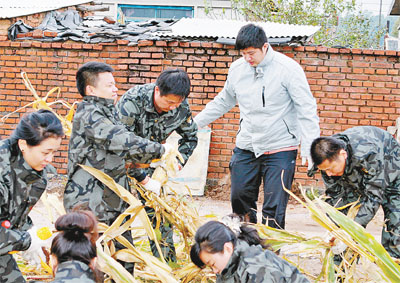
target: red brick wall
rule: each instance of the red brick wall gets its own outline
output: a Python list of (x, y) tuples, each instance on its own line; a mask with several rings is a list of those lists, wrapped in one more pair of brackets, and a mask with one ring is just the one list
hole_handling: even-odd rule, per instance
[[(128, 46), (126, 40), (110, 44), (98, 45), (70, 43), (11, 42), (0, 36), (0, 116), (4, 115), (32, 101), (33, 97), (23, 84), (20, 75), (20, 71), (26, 71), (34, 87), (42, 97), (51, 89), (57, 86), (61, 88), (61, 98), (71, 102), (81, 99), (76, 90), (74, 78), (77, 69), (82, 63), (93, 60), (103, 61), (113, 66), (116, 70), (114, 74), (121, 94), (135, 84), (148, 83), (154, 81), (163, 69), (171, 66), (184, 68), (191, 78), (192, 88), (190, 102), (195, 113), (203, 109), (204, 105), (215, 97), (224, 84), (230, 63), (239, 57), (238, 52), (230, 46), (206, 42), (189, 42), (143, 41), (137, 46)], [(322, 135), (329, 135), (357, 125), (373, 125), (385, 129), (392, 124), (400, 114), (399, 65), (399, 52), (355, 49), (339, 49), (320, 47), (276, 47), (275, 49), (286, 54), (299, 62), (305, 70), (313, 93), (317, 99)], [(210, 149), (208, 179), (211, 184), (223, 178), (228, 172), (228, 166), (238, 126), (239, 114), (237, 107), (212, 124), (212, 140)], [(66, 152), (67, 140), (65, 140), (61, 151), (55, 159), (55, 165), (62, 174), (66, 173)], [(19, 114), (15, 114), (1, 126), (0, 134), (3, 139), (10, 134), (19, 118)], [(298, 166), (296, 174), (296, 182), (306, 185), (315, 185), (317, 180), (306, 177), (306, 168)], [(59, 108), (60, 113), (65, 114), (65, 109)], [(54, 94), (49, 101), (55, 100)]]

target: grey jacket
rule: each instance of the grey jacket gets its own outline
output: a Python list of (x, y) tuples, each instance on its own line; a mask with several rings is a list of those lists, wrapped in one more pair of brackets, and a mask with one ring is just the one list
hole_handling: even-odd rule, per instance
[(252, 67), (241, 57), (230, 66), (227, 80), (223, 89), (211, 102), (207, 104), (205, 109), (193, 119), (200, 128), (212, 122), (227, 112), (238, 103), (240, 111), (240, 125), (236, 140), (236, 147), (254, 152), (257, 157), (268, 151), (299, 145), (302, 141), (301, 156), (309, 156), (309, 151), (312, 141), (320, 135), (319, 121), (316, 102), (311, 92), (304, 72), (300, 65), (292, 59), (274, 50), (270, 45), (263, 61), (256, 67)]

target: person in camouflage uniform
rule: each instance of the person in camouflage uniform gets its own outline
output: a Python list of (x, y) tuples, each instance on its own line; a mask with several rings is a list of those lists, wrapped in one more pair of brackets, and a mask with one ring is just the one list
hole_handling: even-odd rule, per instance
[(382, 230), (382, 244), (392, 257), (400, 258), (400, 149), (400, 145), (387, 131), (371, 126), (353, 127), (331, 137), (321, 137), (314, 140), (311, 147), (311, 154), (315, 167), (321, 170), (321, 174), (326, 188), (327, 202), (334, 206), (340, 207), (352, 202), (359, 201), (360, 207), (354, 221), (365, 227), (372, 220), (381, 204), (383, 209), (385, 225)]
[(94, 283), (96, 282), (92, 271), (90, 267), (86, 264), (80, 261), (71, 260), (73, 261), (67, 261), (62, 263), (58, 265), (56, 274), (55, 279), (51, 282), (56, 283)]
[[(190, 92), (190, 81), (186, 72), (179, 69), (167, 69), (162, 72), (155, 83), (147, 84), (133, 87), (125, 93), (117, 103), (117, 109), (122, 122), (124, 122), (129, 130), (139, 136), (156, 142), (165, 143), (166, 139), (175, 131), (181, 136), (178, 149), (184, 160), (180, 165), (184, 166), (196, 147), (198, 142), (197, 133), (197, 126), (192, 119), (192, 115), (187, 98)], [(164, 243), (161, 244), (163, 254), (167, 261), (176, 261), (175, 250), (173, 240), (173, 229), (171, 225), (168, 221), (162, 221), (159, 227)], [(129, 170), (129, 174), (143, 184), (145, 187), (153, 182), (149, 178), (154, 171), (154, 168), (137, 168), (134, 167)], [(146, 207), (146, 211), (155, 229), (157, 225), (157, 220), (153, 209)], [(159, 256), (158, 251), (153, 241), (150, 241), (153, 254), (157, 257)]]
[(267, 247), (260, 238), (255, 228), (243, 224), (240, 226), (231, 228), (220, 222), (216, 221), (209, 221), (198, 229), (195, 236), (196, 243), (191, 247), (191, 258), (194, 264), (201, 268), (208, 266), (217, 274), (217, 278), (216, 282), (239, 283), (245, 282), (258, 283), (282, 282), (305, 283), (310, 281), (292, 265), (279, 257), (274, 252), (265, 249)]
[(87, 283), (102, 282), (99, 272), (95, 269), (96, 251), (96, 241), (98, 238), (97, 221), (92, 212), (77, 210), (61, 216), (56, 221), (55, 226), (58, 232), (59, 232), (52, 242), (51, 251), (52, 262), (55, 273), (55, 283)]
[[(136, 163), (150, 160), (154, 158), (160, 158), (162, 154), (166, 152), (167, 147), (137, 136), (133, 133), (128, 131), (119, 118), (114, 104), (117, 97), (117, 90), (114, 78), (112, 74), (113, 70), (109, 65), (98, 62), (88, 62), (80, 67), (76, 75), (78, 92), (83, 96), (83, 101), (79, 103), (73, 120), (73, 127), (69, 143), (68, 158), (68, 179), (64, 195), (64, 205), (68, 212), (77, 204), (82, 208), (88, 208), (94, 212), (100, 222), (111, 225), (118, 216), (128, 208), (128, 204), (121, 199), (116, 194), (100, 181), (82, 168), (79, 164), (86, 165), (100, 170), (111, 177), (114, 181), (130, 191), (125, 165), (126, 162)], [(125, 267), (133, 273), (133, 264), (124, 263)], [(131, 240), (130, 232), (127, 231), (124, 236)]]
[[(32, 208), (39, 200), (47, 185), (47, 173), (55, 169), (49, 165), (53, 157), (54, 152), (60, 147), (61, 140), (64, 135), (61, 123), (53, 113), (47, 110), (40, 110), (24, 116), (10, 138), (0, 141), (0, 282), (26, 282), (10, 251), (21, 251), (32, 252), (33, 256), (45, 255), (39, 250), (34, 252), (34, 243), (39, 241), (36, 233), (32, 233), (32, 221), (28, 215)], [(40, 242), (35, 249), (41, 249)]]

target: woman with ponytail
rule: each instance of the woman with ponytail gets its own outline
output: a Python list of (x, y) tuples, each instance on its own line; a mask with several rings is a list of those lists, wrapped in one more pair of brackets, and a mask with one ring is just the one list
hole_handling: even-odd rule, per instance
[(96, 263), (96, 241), (98, 237), (97, 224), (97, 220), (91, 211), (77, 210), (59, 217), (55, 223), (55, 227), (59, 233), (53, 240), (51, 247), (51, 260), (53, 271), (56, 273), (54, 282), (61, 283), (73, 283), (71, 282), (88, 283), (101, 282), (99, 274), (95, 267)]
[(40, 266), (40, 260), (46, 261), (41, 247), (47, 244), (37, 236), (36, 229), (28, 215), (32, 208), (40, 198), (46, 188), (47, 182), (47, 174), (55, 169), (49, 165), (55, 153), (59, 148), (64, 134), (62, 124), (55, 114), (48, 110), (40, 110), (24, 115), (18, 124), (11, 137), (0, 141), (0, 282), (4, 283), (11, 282), (26, 282), (12, 254), (13, 251), (24, 251), (23, 257), (30, 259), (30, 263), (35, 263)]
[(256, 229), (245, 224), (242, 224), (237, 216), (229, 216), (224, 220), (229, 226), (217, 221), (211, 221), (206, 223), (197, 230), (195, 237), (195, 244), (192, 246), (190, 255), (193, 263), (202, 269), (208, 265), (217, 276), (217, 283), (221, 282), (240, 283), (244, 282), (259, 283), (287, 282), (300, 283), (305, 283), (310, 281), (293, 266), (279, 257), (273, 252), (267, 249), (267, 246), (259, 236)]

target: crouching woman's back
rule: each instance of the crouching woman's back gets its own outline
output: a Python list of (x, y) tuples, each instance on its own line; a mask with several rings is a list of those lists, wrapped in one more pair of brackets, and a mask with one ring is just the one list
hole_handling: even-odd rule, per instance
[(223, 223), (216, 221), (210, 221), (199, 228), (195, 236), (196, 243), (191, 247), (191, 259), (199, 268), (210, 267), (217, 276), (217, 282), (238, 283), (246, 282), (257, 283), (285, 282), (300, 283), (305, 283), (310, 281), (297, 270), (297, 268), (279, 257), (271, 251), (266, 249), (267, 247), (260, 238), (257, 232), (253, 227), (238, 223), (237, 228), (235, 233)]

